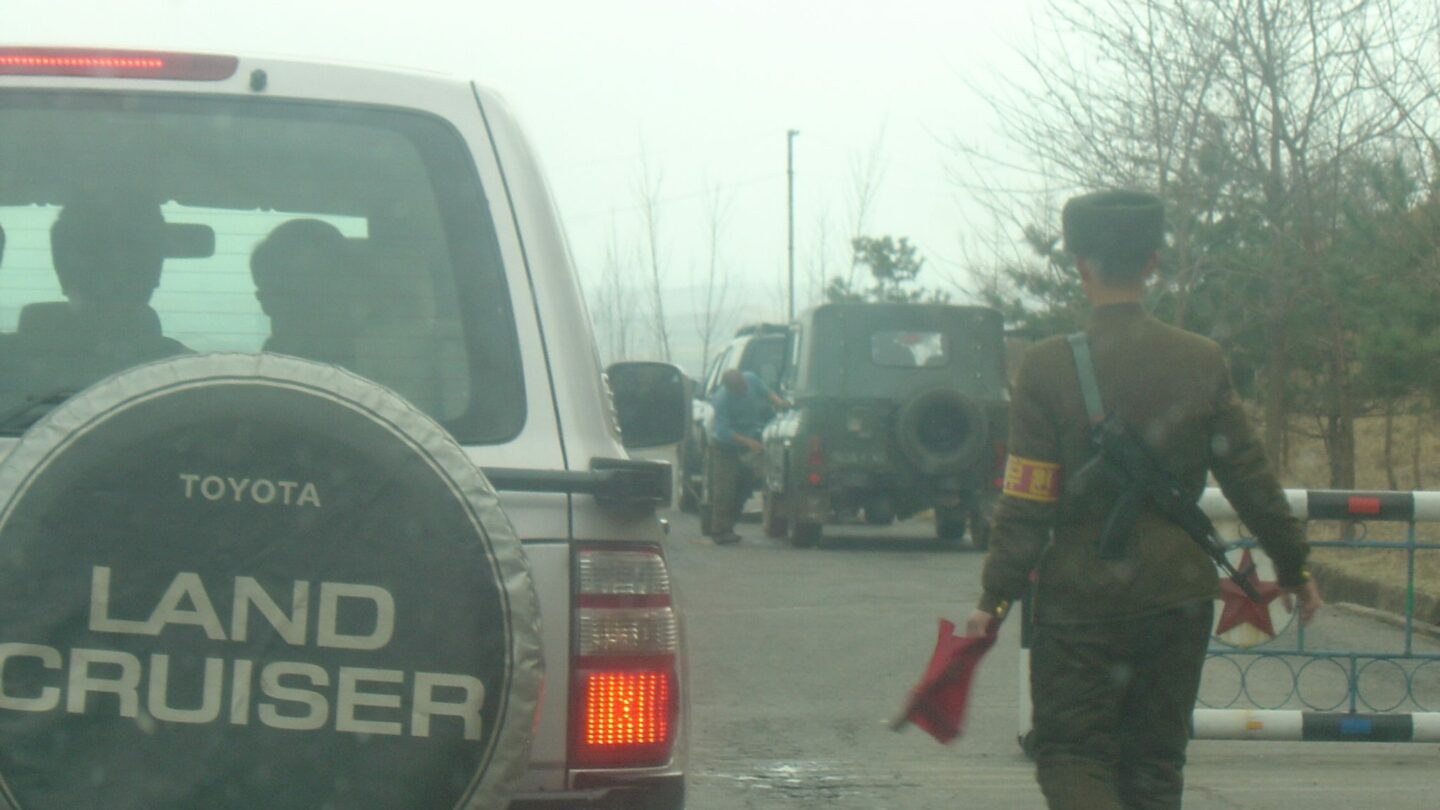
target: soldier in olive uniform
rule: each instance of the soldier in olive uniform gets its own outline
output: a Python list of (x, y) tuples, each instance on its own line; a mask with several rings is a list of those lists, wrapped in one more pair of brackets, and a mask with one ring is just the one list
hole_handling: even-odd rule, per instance
[[(1190, 723), (1219, 589), (1215, 564), (1189, 535), (1148, 506), (1141, 511), (1123, 555), (1113, 560), (1098, 553), (1103, 521), (1117, 495), (1084, 491), (1064, 477), (1080, 469), (1093, 455), (1089, 417), (1071, 344), (1062, 336), (1036, 343), (1024, 355), (1013, 392), (1007, 469), (983, 576), (984, 594), (966, 629), (977, 636), (1035, 581), (1031, 684), (1037, 777), (1049, 807), (1091, 810), (1180, 808)], [(1170, 326), (1146, 314), (1140, 303), (1145, 283), (1155, 273), (1164, 230), (1162, 204), (1155, 196), (1110, 190), (1074, 198), (1063, 208), (1064, 246), (1074, 259), (1093, 310), (1086, 330), (1102, 407), (1138, 431), (1160, 461), (1198, 501), (1210, 472), (1274, 563), (1279, 585), (1300, 602), (1300, 620), (1308, 622), (1322, 602), (1303, 566), (1309, 549), (1235, 392), (1219, 346), (1207, 339)]]

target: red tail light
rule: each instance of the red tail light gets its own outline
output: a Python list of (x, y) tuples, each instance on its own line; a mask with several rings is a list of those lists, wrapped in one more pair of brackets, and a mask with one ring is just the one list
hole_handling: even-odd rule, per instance
[(615, 549), (588, 548), (577, 551), (575, 576), (574, 663), (571, 703), (571, 766), (577, 768), (649, 767), (663, 765), (672, 757), (678, 719), (679, 700), (676, 661), (679, 646), (678, 625), (672, 606), (668, 570), (657, 547), (628, 547)]
[(809, 439), (807, 447), (806, 464), (809, 471), (807, 478), (808, 483), (814, 486), (820, 486), (824, 480), (823, 470), (825, 461), (823, 444), (820, 436), (813, 436)]
[(571, 764), (577, 768), (653, 767), (666, 764), (671, 758), (678, 719), (678, 698), (674, 658), (664, 656), (649, 661), (593, 658), (581, 659), (574, 683), (575, 728), (572, 739)]
[(665, 743), (670, 737), (670, 719), (669, 715), (671, 680), (669, 673), (661, 671), (621, 671), (611, 672), (589, 672), (585, 680), (586, 691), (583, 699), (587, 724), (583, 731), (583, 745), (590, 747), (651, 746)]
[(238, 58), (231, 56), (134, 51), (55, 48), (0, 48), (0, 75), (47, 76), (70, 76), (167, 79), (198, 81), (219, 81), (234, 75), (238, 67)]

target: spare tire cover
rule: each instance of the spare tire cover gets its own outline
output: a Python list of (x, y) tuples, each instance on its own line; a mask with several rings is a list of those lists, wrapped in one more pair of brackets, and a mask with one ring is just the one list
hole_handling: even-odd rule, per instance
[(896, 419), (896, 436), (899, 447), (921, 473), (929, 475), (949, 475), (960, 474), (982, 460), (987, 430), (985, 415), (978, 405), (959, 392), (949, 389), (931, 389), (917, 393), (900, 406)]
[(487, 481), (442, 427), (394, 394), (334, 367), (271, 355), (195, 355), (143, 366), (99, 382), (35, 424), (0, 469), (0, 687), (0, 793), (12, 809), (85, 808), (492, 808), (501, 805), (525, 764), (541, 674), (537, 602), (519, 542)]

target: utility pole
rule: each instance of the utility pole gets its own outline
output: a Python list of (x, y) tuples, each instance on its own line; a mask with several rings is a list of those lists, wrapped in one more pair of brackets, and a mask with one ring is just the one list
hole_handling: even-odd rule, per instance
[(793, 321), (795, 317), (795, 246), (794, 191), (794, 142), (799, 131), (791, 128), (787, 133), (787, 189), (788, 203), (787, 208), (788, 230), (788, 315), (787, 322)]

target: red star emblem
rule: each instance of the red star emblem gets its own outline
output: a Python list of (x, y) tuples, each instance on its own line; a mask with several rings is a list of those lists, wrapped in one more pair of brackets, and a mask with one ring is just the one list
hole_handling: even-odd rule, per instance
[(1261, 582), (1254, 568), (1251, 550), (1246, 548), (1236, 568), (1244, 573), (1261, 598), (1259, 602), (1252, 601), (1241, 588), (1228, 578), (1221, 580), (1221, 596), (1223, 608), (1215, 634), (1221, 635), (1244, 624), (1250, 624), (1273, 639), (1276, 635), (1270, 615), (1269, 606), (1283, 592), (1275, 582)]

